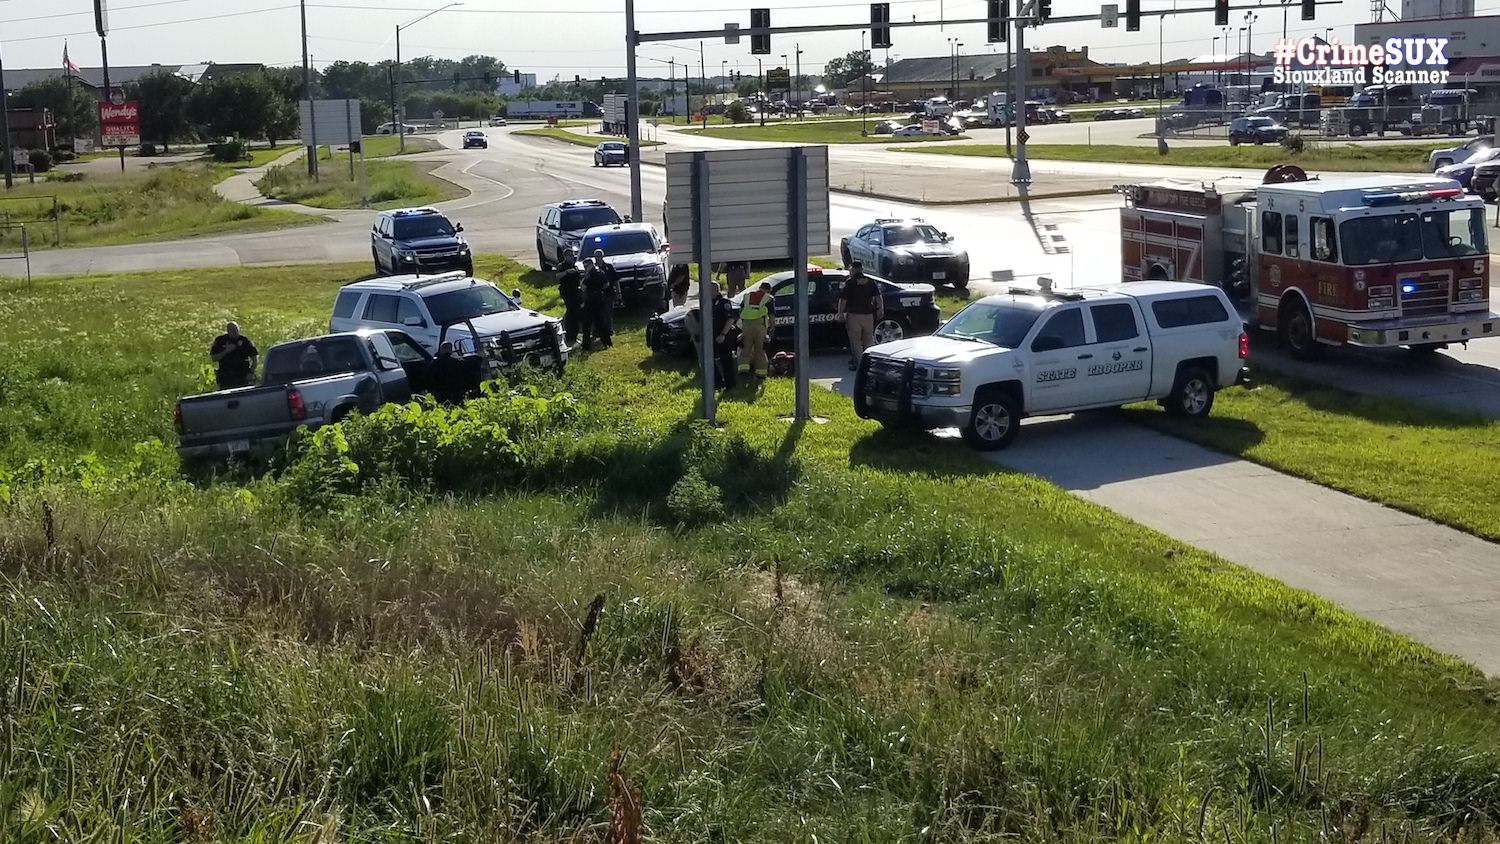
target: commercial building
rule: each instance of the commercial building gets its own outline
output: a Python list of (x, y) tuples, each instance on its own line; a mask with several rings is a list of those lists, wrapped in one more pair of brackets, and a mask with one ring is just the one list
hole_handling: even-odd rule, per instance
[[(1010, 90), (1013, 86), (1010, 65), (1012, 59), (1003, 52), (969, 55), (905, 58), (890, 63), (884, 70), (878, 85), (896, 99), (911, 100), (940, 96), (956, 99), (968, 99), (986, 95), (995, 90)], [(1065, 100), (1079, 98), (1095, 99), (1106, 95), (1113, 78), (1109, 73), (1109, 67), (1089, 59), (1087, 46), (1075, 51), (1062, 46), (1054, 46), (1041, 50), (1029, 51), (1028, 96)]]
[[(1355, 43), (1365, 45), (1381, 44), (1389, 38), (1447, 38), (1445, 52), (1447, 62), (1448, 82), (1444, 85), (1415, 86), (1420, 92), (1434, 87), (1457, 88), (1476, 88), (1489, 99), (1500, 95), (1500, 16), (1429, 17), (1359, 24), (1355, 26)], [(1418, 0), (1435, 4), (1441, 2), (1451, 8), (1455, 0)], [(1472, 10), (1472, 0), (1464, 0)]]
[[(122, 86), (161, 72), (173, 73), (195, 83), (206, 83), (238, 74), (263, 70), (266, 65), (246, 63), (166, 64), (113, 66), (109, 67), (109, 79), (111, 86)], [(3, 71), (6, 91), (14, 92), (36, 82), (52, 79), (69, 79), (72, 83), (90, 90), (97, 95), (103, 87), (103, 68), (85, 66), (67, 73), (61, 68), (7, 68)]]

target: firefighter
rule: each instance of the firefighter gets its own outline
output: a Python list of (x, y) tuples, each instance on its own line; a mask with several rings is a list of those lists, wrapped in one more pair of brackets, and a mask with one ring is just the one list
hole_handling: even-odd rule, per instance
[(744, 354), (747, 360), (750, 376), (769, 377), (769, 363), (766, 350), (774, 300), (770, 281), (763, 281), (745, 296), (740, 314), (740, 324), (743, 332)]

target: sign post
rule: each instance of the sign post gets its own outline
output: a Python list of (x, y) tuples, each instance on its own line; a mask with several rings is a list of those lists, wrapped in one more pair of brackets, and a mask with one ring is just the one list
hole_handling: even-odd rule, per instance
[(356, 152), (363, 156), (362, 149), (358, 149), (362, 138), (362, 118), (360, 101), (356, 99), (328, 99), (324, 100), (303, 100), (299, 102), (299, 128), (303, 144), (313, 150), (326, 143), (330, 148), (330, 158), (336, 146), (347, 145), (350, 153), (350, 179), (354, 178), (354, 157)]
[(108, 101), (101, 103), (98, 108), (98, 113), (102, 147), (116, 146), (119, 150), (122, 172), (125, 168), (125, 147), (130, 146), (137, 146), (141, 143), (138, 102), (126, 100), (123, 90), (116, 88), (110, 91)]

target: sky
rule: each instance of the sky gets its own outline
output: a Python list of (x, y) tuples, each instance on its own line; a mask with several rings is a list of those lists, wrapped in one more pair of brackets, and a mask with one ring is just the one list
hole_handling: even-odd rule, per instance
[[(624, 75), (624, 0), (465, 0), (402, 31), (403, 59), (424, 55), (455, 59), (475, 53), (495, 55), (510, 68), (536, 73), (541, 80)], [(301, 65), (298, 0), (109, 0), (111, 65), (255, 62), (276, 65)], [(101, 59), (91, 0), (0, 0), (0, 59), (9, 67), (60, 67), (65, 40), (75, 64), (96, 67)], [(380, 61), (394, 56), (393, 29), (444, 5), (447, 0), (306, 0), (310, 52), (317, 67), (338, 60)], [(1138, 32), (1103, 28), (1097, 23), (1048, 24), (1027, 32), (1028, 47), (1088, 45), (1092, 59), (1109, 62), (1155, 62), (1159, 47), (1168, 59), (1209, 53), (1218, 34), (1209, 11), (1166, 18), (1164, 26), (1147, 17)], [(636, 0), (637, 30), (643, 33), (717, 29), (732, 20), (749, 27), (748, 4), (765, 5), (765, 0)], [(893, 29), (893, 48), (875, 51), (874, 59), (948, 55), (951, 41), (961, 42), (963, 55), (1002, 51), (1006, 45), (986, 45), (984, 24)], [(777, 65), (800, 44), (803, 73), (817, 73), (827, 60), (861, 48), (861, 31), (774, 36), (765, 67)], [(868, 22), (870, 4), (856, 0), (770, 0), (772, 26)], [(1296, 5), (1286, 15), (1290, 36), (1321, 34), (1331, 25), (1339, 38), (1352, 39), (1354, 23), (1369, 19), (1367, 0), (1343, 0), (1336, 6), (1319, 6), (1317, 21), (1302, 22)], [(985, 14), (985, 0), (891, 0), (892, 21), (980, 18)], [(698, 76), (699, 40), (641, 45), (638, 55), (640, 75), (665, 77), (671, 61), (679, 75), (687, 61)], [(701, 54), (709, 77), (724, 69), (757, 72), (747, 36), (736, 46), (705, 38)], [(1255, 50), (1267, 51), (1281, 34), (1282, 10), (1273, 0), (1264, 0), (1253, 28)], [(1053, 15), (1098, 13), (1095, 0), (1053, 0)], [(1211, 0), (1142, 0), (1144, 10), (1211, 6)], [(1236, 11), (1229, 39), (1237, 43), (1245, 12)], [(1233, 54), (1237, 45), (1219, 40), (1217, 52)]]

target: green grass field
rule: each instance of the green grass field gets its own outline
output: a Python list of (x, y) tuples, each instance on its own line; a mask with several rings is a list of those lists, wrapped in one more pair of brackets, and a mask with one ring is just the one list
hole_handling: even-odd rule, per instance
[[(318, 219), (302, 215), (224, 201), (212, 187), (234, 171), (221, 165), (182, 164), (171, 167), (96, 175), (91, 173), (78, 180), (51, 179), (34, 185), (19, 184), (0, 198), (0, 211), (16, 222), (25, 221), (31, 249), (52, 248), (56, 221), (60, 217), (62, 247), (88, 246), (160, 240), (233, 231), (257, 231), (315, 223)], [(0, 252), (20, 249), (19, 230), (0, 230)], [(57, 197), (58, 217), (53, 217), (53, 196)]]
[[(600, 135), (582, 135), (561, 127), (544, 127), (538, 128), (517, 130), (511, 134), (536, 137), (542, 137), (580, 146), (593, 147), (606, 140), (624, 140), (620, 137)], [(660, 145), (659, 141), (642, 138), (639, 142), (641, 146), (648, 147)]]
[[(889, 135), (875, 135), (861, 136), (861, 121), (841, 121), (791, 123), (761, 127), (748, 125), (690, 130), (683, 130), (686, 135), (701, 134), (709, 137), (749, 141), (824, 144), (844, 143), (903, 144), (965, 139), (967, 135), (936, 137), (929, 139), (920, 137), (904, 138), (894, 138)], [(871, 119), (870, 126), (878, 121)]]
[[(0, 841), (249, 841), (422, 840), (887, 841), (1488, 841), (1500, 819), (1498, 687), (1468, 669), (1281, 585), (1175, 543), (1038, 481), (978, 460), (960, 444), (880, 431), (831, 392), (813, 391), (817, 425), (787, 425), (791, 383), (747, 384), (723, 396), (720, 431), (693, 425), (694, 379), (686, 364), (645, 354), (639, 318), (624, 319), (615, 349), (575, 358), (563, 380), (528, 375), (459, 411), (396, 407), (312, 437), (274, 473), (185, 482), (171, 450), (171, 401), (210, 383), (205, 349), (223, 321), (235, 317), (261, 346), (321, 330), (337, 287), (367, 268), (327, 265), (120, 275), (0, 283), (0, 582), (0, 676), (8, 678), (0, 720)], [(501, 258), (480, 258), (480, 274), (525, 290), (528, 306), (557, 309), (549, 279)]]
[[(322, 208), (339, 209), (360, 207), (361, 190), (357, 166), (352, 180), (345, 160), (323, 162), (317, 181), (308, 176), (303, 161), (270, 169), (255, 184), (263, 194), (274, 199)], [(437, 164), (382, 160), (367, 161), (364, 166), (370, 208), (390, 208), (441, 202), (465, 195), (465, 191), (455, 184), (431, 175), (430, 171)]]
[[(1394, 144), (1388, 145), (1310, 142), (1301, 154), (1290, 153), (1279, 145), (1203, 146), (1170, 146), (1168, 155), (1162, 157), (1153, 146), (1028, 144), (1028, 157), (1035, 159), (1211, 167), (1215, 166), (1263, 169), (1282, 163), (1292, 163), (1303, 167), (1337, 171), (1376, 172), (1426, 172), (1427, 153), (1440, 144)], [(894, 147), (895, 151), (939, 154), (1002, 157), (1006, 154), (1004, 145), (974, 144), (933, 147)]]

